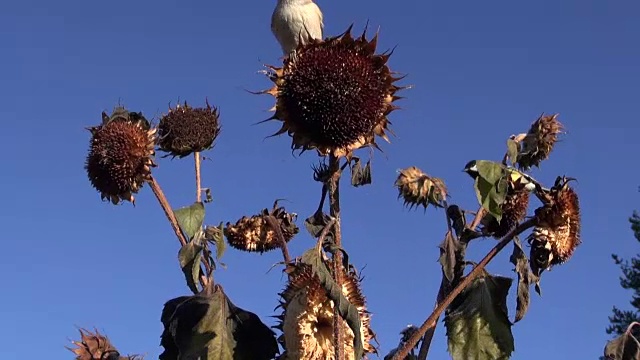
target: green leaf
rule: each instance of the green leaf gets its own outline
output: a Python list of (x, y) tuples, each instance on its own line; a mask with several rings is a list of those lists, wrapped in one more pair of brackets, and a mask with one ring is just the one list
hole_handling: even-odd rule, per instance
[(211, 295), (201, 294), (169, 300), (164, 307), (161, 319), (164, 326), (161, 344), (164, 348), (164, 352), (159, 356), (160, 360), (224, 359), (245, 360), (271, 360), (278, 354), (278, 347), (275, 335), (259, 318), (256, 314), (237, 307), (227, 297), (219, 284)]
[(182, 247), (179, 252), (178, 256), (181, 268), (185, 276), (188, 286), (194, 294), (199, 292), (199, 291), (197, 286), (201, 270), (200, 266), (201, 262), (201, 255), (203, 250), (203, 246), (197, 244), (192, 241)]
[[(328, 268), (322, 258), (318, 248), (314, 247), (306, 251), (301, 258), (301, 262), (310, 265), (314, 273), (319, 279), (320, 283), (327, 293), (327, 297), (335, 303), (339, 314), (347, 323), (354, 334), (361, 334), (361, 322), (357, 308), (352, 304), (348, 300), (344, 295), (340, 286), (334, 281)], [(362, 359), (364, 351), (361, 336), (354, 336), (354, 345), (355, 359)]]
[(476, 163), (479, 175), (476, 179), (474, 184), (478, 200), (481, 206), (490, 214), (495, 217), (499, 223), (502, 217), (502, 205), (506, 198), (508, 183), (506, 175), (505, 167), (501, 164), (495, 162), (483, 160), (478, 160)]
[(371, 168), (370, 159), (367, 163), (363, 169), (361, 165), (361, 160), (358, 158), (354, 158), (354, 163), (351, 167), (351, 182), (352, 186), (357, 187), (366, 185), (371, 184), (372, 180), (371, 175)]
[(520, 150), (520, 146), (518, 142), (517, 142), (513, 139), (508, 139), (507, 142), (507, 155), (509, 159), (512, 164), (516, 164), (518, 155), (519, 155)]
[(222, 221), (218, 227), (213, 226), (209, 226), (205, 227), (205, 237), (209, 242), (214, 244), (216, 248), (216, 260), (220, 260), (226, 250), (226, 243), (224, 240), (223, 233), (224, 227)]
[(607, 342), (604, 351), (604, 355), (607, 360), (640, 360), (640, 343), (630, 331), (626, 331), (624, 334), (612, 340)]
[(205, 214), (204, 204), (201, 202), (196, 202), (190, 206), (181, 208), (173, 211), (176, 217), (179, 225), (182, 230), (188, 238), (188, 239), (192, 239), (199, 230), (201, 230), (203, 225)]
[(530, 302), (530, 289), (531, 281), (534, 276), (530, 270), (529, 261), (522, 247), (522, 245), (518, 237), (515, 237), (513, 241), (514, 247), (513, 252), (510, 258), (511, 263), (515, 265), (514, 271), (518, 274), (518, 281), (515, 322), (516, 323), (522, 319), (528, 310)]
[(512, 282), (510, 278), (486, 274), (476, 279), (457, 297), (446, 313), (444, 321), (447, 329), (448, 349), (454, 360), (502, 360), (509, 359), (511, 354), (514, 350), (514, 339), (510, 329), (512, 325), (508, 318), (508, 311), (506, 305), (507, 295)]

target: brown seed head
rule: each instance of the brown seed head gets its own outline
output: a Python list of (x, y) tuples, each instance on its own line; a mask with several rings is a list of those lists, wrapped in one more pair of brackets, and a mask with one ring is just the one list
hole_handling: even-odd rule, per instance
[(505, 236), (510, 231), (516, 227), (525, 217), (527, 213), (529, 203), (530, 193), (527, 189), (521, 189), (517, 190), (512, 187), (509, 187), (505, 201), (502, 206), (502, 217), (499, 223), (494, 217), (489, 214), (485, 215), (482, 221), (483, 227), (482, 232), (499, 239)]
[[(103, 200), (107, 199), (116, 204), (123, 200), (135, 202), (133, 194), (137, 193), (151, 174), (151, 167), (155, 166), (153, 160), (156, 129), (150, 129), (147, 121), (137, 113), (126, 113), (124, 115), (120, 114), (117, 118), (111, 120), (107, 117), (100, 126), (88, 128), (92, 134), (90, 149), (84, 166), (91, 183), (100, 193)], [(132, 114), (139, 116), (128, 116)], [(103, 112), (103, 117), (107, 116)]]
[(287, 243), (300, 231), (294, 222), (298, 216), (293, 213), (287, 213), (283, 207), (277, 207), (277, 201), (272, 210), (265, 209), (257, 215), (249, 217), (244, 216), (234, 224), (228, 222), (225, 227), (224, 232), (228, 242), (234, 248), (250, 252), (257, 252), (262, 253), (282, 247), (276, 232), (268, 223), (266, 217), (273, 216), (279, 225), (284, 238)]
[(71, 341), (77, 347), (73, 348), (66, 347), (76, 355), (76, 360), (142, 360), (142, 356), (136, 355), (122, 357), (106, 336), (102, 335), (96, 330), (93, 333), (85, 329), (79, 329), (81, 337), (80, 341)]
[(549, 192), (546, 204), (536, 210), (537, 225), (527, 239), (531, 245), (531, 266), (534, 271), (539, 273), (555, 265), (562, 264), (570, 259), (577, 246), (581, 244), (580, 233), (580, 212), (578, 196), (573, 189), (568, 186), (568, 179), (564, 177), (558, 177), (554, 186)]
[(272, 136), (287, 132), (292, 138), (292, 149), (304, 151), (316, 148), (320, 155), (334, 154), (339, 157), (345, 156), (350, 157), (353, 151), (361, 147), (372, 146), (377, 147), (374, 136), (379, 136), (388, 141), (387, 133), (389, 122), (387, 115), (398, 108), (391, 103), (400, 98), (394, 95), (401, 88), (392, 84), (400, 78), (391, 77), (391, 72), (386, 64), (391, 54), (376, 55), (377, 34), (370, 42), (365, 38), (365, 34), (355, 39), (350, 35), (351, 27), (343, 34), (323, 41), (319, 40), (299, 46), (294, 55), (285, 58), (282, 68), (271, 67), (273, 72), (270, 76), (275, 85), (272, 89), (262, 92), (273, 95), (276, 99), (275, 113), (269, 120), (278, 120), (283, 122), (281, 129)]
[[(334, 303), (326, 297), (326, 291), (320, 283), (318, 277), (314, 275), (310, 266), (302, 263), (289, 266), (290, 275), (288, 284), (281, 294), (281, 305), (284, 309), (283, 313), (279, 318), (283, 321), (277, 326), (283, 333), (282, 344), (286, 351), (286, 359), (335, 360), (335, 353), (333, 342), (333, 327)], [(376, 337), (370, 326), (371, 316), (367, 310), (365, 298), (360, 289), (360, 279), (354, 271), (345, 272), (342, 277), (343, 282), (342, 289), (344, 296), (357, 308), (361, 322), (361, 335), (365, 353), (378, 353), (371, 341)], [(345, 358), (349, 360), (355, 360), (353, 344), (354, 335), (347, 323), (343, 320)]]
[(210, 106), (207, 101), (205, 108), (192, 108), (185, 102), (182, 106), (179, 104), (174, 108), (169, 110), (168, 114), (162, 117), (158, 126), (159, 142), (158, 140), (159, 149), (173, 156), (183, 157), (189, 155), (194, 152), (200, 152), (210, 149), (220, 132), (219, 119), (219, 114), (217, 108)]
[(563, 125), (557, 120), (558, 114), (546, 117), (543, 113), (531, 126), (528, 132), (522, 141), (521, 148), (517, 161), (519, 168), (527, 170), (534, 166), (539, 167), (540, 163), (548, 158), (552, 150), (558, 139), (558, 135), (563, 131)]
[(422, 205), (426, 209), (430, 204), (436, 207), (443, 207), (447, 196), (447, 189), (444, 183), (441, 179), (429, 176), (416, 167), (413, 166), (400, 171), (395, 184), (399, 192), (398, 198), (403, 197), (405, 206), (411, 207)]

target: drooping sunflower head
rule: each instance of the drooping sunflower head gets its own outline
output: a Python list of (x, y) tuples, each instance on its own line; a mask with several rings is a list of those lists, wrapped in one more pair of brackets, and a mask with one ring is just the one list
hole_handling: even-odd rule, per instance
[(354, 150), (367, 146), (377, 147), (375, 137), (379, 136), (388, 141), (389, 123), (388, 114), (398, 108), (392, 104), (397, 99), (396, 92), (402, 88), (393, 84), (401, 78), (394, 78), (387, 64), (390, 53), (376, 54), (377, 36), (368, 41), (364, 34), (358, 38), (351, 37), (351, 27), (343, 34), (323, 41), (317, 40), (304, 45), (300, 45), (293, 55), (286, 57), (282, 68), (271, 67), (270, 79), (276, 84), (272, 89), (262, 92), (273, 95), (276, 99), (275, 113), (269, 120), (278, 120), (284, 122), (281, 128), (274, 136), (287, 132), (292, 138), (292, 149), (308, 150), (316, 148), (320, 155), (350, 156)]
[(581, 223), (579, 201), (577, 194), (568, 184), (569, 178), (559, 176), (554, 186), (550, 189), (546, 203), (535, 211), (537, 224), (528, 238), (531, 248), (530, 260), (532, 269), (538, 274), (552, 266), (562, 264), (570, 259), (577, 246), (581, 244), (580, 233)]
[(528, 132), (522, 141), (521, 145), (521, 149), (517, 159), (518, 167), (524, 170), (527, 170), (534, 166), (538, 167), (541, 162), (548, 158), (552, 150), (558, 139), (558, 135), (563, 131), (563, 125), (557, 120), (558, 114), (546, 116), (543, 113), (531, 126)]
[(412, 207), (421, 205), (426, 209), (429, 204), (438, 207), (443, 207), (447, 196), (447, 189), (443, 181), (437, 178), (431, 177), (420, 170), (419, 168), (413, 166), (399, 171), (395, 184), (399, 193), (398, 198), (402, 197), (406, 206)]
[(483, 227), (482, 232), (490, 235), (496, 238), (501, 238), (508, 234), (507, 233), (513, 229), (526, 217), (529, 204), (530, 194), (528, 190), (523, 188), (519, 189), (510, 186), (507, 191), (507, 194), (504, 202), (502, 205), (502, 217), (499, 223), (492, 215), (487, 214), (483, 217), (482, 222)]
[(295, 213), (289, 213), (282, 207), (278, 207), (276, 202), (271, 210), (265, 209), (258, 214), (250, 217), (244, 216), (234, 224), (228, 222), (223, 231), (225, 236), (232, 247), (243, 251), (264, 253), (281, 247), (277, 232), (278, 230), (271, 225), (270, 219), (275, 222), (283, 236), (284, 240), (288, 243), (300, 230), (295, 223), (297, 216)]
[(99, 191), (103, 200), (110, 200), (114, 205), (124, 200), (134, 203), (135, 199), (133, 194), (137, 193), (151, 174), (151, 168), (155, 166), (153, 160), (156, 135), (156, 129), (149, 126), (149, 122), (139, 113), (129, 112), (122, 108), (116, 108), (111, 117), (103, 113), (103, 121), (101, 125), (89, 128), (92, 135), (89, 152), (86, 159), (85, 169), (92, 186)]
[[(281, 304), (283, 311), (280, 324), (276, 326), (282, 331), (283, 335), (280, 340), (285, 350), (285, 360), (335, 360), (335, 351), (333, 343), (334, 327), (333, 319), (334, 313), (334, 303), (328, 297), (318, 278), (307, 264), (300, 263), (295, 265), (289, 265), (289, 281), (285, 289), (281, 294)], [(376, 336), (370, 326), (371, 317), (366, 308), (365, 298), (360, 289), (360, 279), (354, 271), (344, 271), (342, 278), (342, 291), (347, 300), (356, 307), (361, 320), (360, 332), (365, 354), (378, 352), (371, 342)], [(344, 330), (344, 345), (345, 359), (355, 360), (354, 343), (354, 333), (343, 319), (340, 323)]]
[(138, 355), (134, 355), (122, 357), (106, 336), (102, 335), (96, 329), (95, 332), (91, 332), (85, 329), (78, 329), (82, 338), (78, 341), (72, 341), (76, 348), (66, 348), (76, 355), (76, 360), (93, 360), (97, 359), (104, 360), (142, 360), (143, 358)]
[(185, 101), (183, 106), (179, 104), (174, 108), (170, 109), (168, 113), (161, 118), (158, 128), (159, 139), (158, 143), (160, 150), (169, 153), (169, 155), (181, 157), (187, 156), (194, 152), (200, 152), (210, 149), (220, 132), (219, 117), (219, 113), (217, 108), (211, 107), (207, 100), (206, 107), (196, 108), (189, 106)]

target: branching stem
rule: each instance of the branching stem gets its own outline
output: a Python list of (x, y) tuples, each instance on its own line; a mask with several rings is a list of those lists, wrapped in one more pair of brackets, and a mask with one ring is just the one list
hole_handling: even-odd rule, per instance
[(488, 263), (516, 236), (534, 226), (536, 222), (535, 219), (530, 219), (513, 229), (495, 246), (484, 257), (471, 271), (468, 275), (464, 277), (450, 293), (440, 302), (436, 308), (420, 327), (400, 349), (392, 358), (392, 360), (400, 360), (404, 359), (426, 333), (429, 329), (434, 328), (440, 315), (466, 287), (470, 285), (482, 272)]

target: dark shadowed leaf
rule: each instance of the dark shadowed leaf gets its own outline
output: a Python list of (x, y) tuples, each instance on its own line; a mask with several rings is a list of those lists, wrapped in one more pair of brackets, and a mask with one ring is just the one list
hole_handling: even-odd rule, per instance
[(610, 360), (640, 360), (640, 343), (629, 330), (620, 336), (610, 341), (608, 341), (605, 347), (604, 352), (605, 359)]
[(466, 244), (459, 241), (448, 231), (444, 240), (439, 246), (440, 250), (440, 255), (439, 262), (442, 267), (442, 271), (449, 283), (453, 283), (457, 276), (457, 274), (462, 275), (462, 271), (464, 270), (464, 256), (466, 248)]
[(178, 256), (181, 268), (185, 276), (188, 286), (192, 292), (197, 293), (199, 292), (197, 285), (200, 274), (201, 256), (203, 249), (202, 245), (198, 245), (191, 241), (180, 249)]
[[(304, 223), (306, 228), (313, 238), (318, 238), (325, 227), (331, 221), (331, 217), (322, 212), (321, 214), (315, 214), (310, 217), (306, 219)], [(327, 234), (327, 240), (330, 241), (333, 239), (332, 230)]]
[(219, 260), (221, 259), (226, 249), (226, 242), (224, 241), (223, 232), (224, 226), (222, 222), (221, 222), (218, 227), (212, 226), (207, 226), (204, 231), (206, 240), (215, 245), (216, 249), (216, 259)]
[(518, 237), (515, 237), (513, 241), (514, 247), (510, 260), (515, 266), (514, 270), (518, 275), (518, 282), (516, 307), (515, 322), (520, 321), (524, 316), (528, 310), (530, 302), (530, 286), (532, 277), (534, 276), (530, 270), (528, 258), (522, 248), (522, 245)]
[(277, 342), (274, 333), (255, 314), (237, 307), (227, 298), (221, 287), (217, 285), (210, 295), (202, 293), (192, 296), (173, 299), (166, 303), (161, 318), (164, 328), (161, 344), (164, 348), (164, 352), (160, 355), (159, 360), (216, 359), (251, 360), (269, 360), (274, 358), (278, 352)]
[(476, 164), (479, 175), (474, 182), (477, 197), (480, 205), (499, 221), (502, 219), (502, 204), (505, 202), (508, 183), (505, 177), (505, 169), (503, 165), (495, 162), (483, 160), (477, 160)]
[[(306, 251), (301, 258), (301, 262), (310, 265), (314, 272), (317, 276), (321, 284), (327, 293), (327, 297), (335, 303), (339, 314), (347, 323), (354, 334), (361, 334), (360, 326), (361, 324), (358, 311), (356, 307), (350, 303), (343, 293), (341, 287), (339, 287), (332, 277), (330, 272), (326, 264), (323, 260), (318, 248), (314, 247)], [(361, 336), (354, 336), (354, 345), (355, 359), (361, 359), (363, 355), (364, 350)]]
[(508, 139), (507, 142), (507, 155), (511, 163), (514, 164), (516, 163), (518, 155), (520, 151), (520, 146), (518, 142), (517, 142), (513, 139)]
[(190, 206), (181, 208), (174, 211), (176, 217), (181, 229), (189, 239), (192, 239), (197, 232), (202, 228), (204, 220), (205, 214), (204, 204), (201, 202), (196, 202)]
[(361, 167), (361, 160), (358, 158), (354, 158), (354, 162), (351, 166), (351, 184), (355, 187), (371, 184), (372, 180), (371, 175), (371, 167), (370, 160), (366, 163), (365, 167)]
[(461, 293), (447, 311), (444, 319), (447, 332), (448, 342), (448, 349), (454, 360), (497, 360), (509, 359), (511, 354), (514, 350), (514, 339), (510, 329), (512, 325), (508, 318), (508, 311), (506, 305), (507, 295), (513, 279), (485, 274), (473, 281), (471, 285)]

